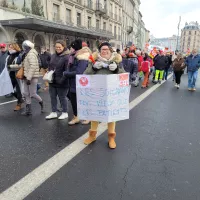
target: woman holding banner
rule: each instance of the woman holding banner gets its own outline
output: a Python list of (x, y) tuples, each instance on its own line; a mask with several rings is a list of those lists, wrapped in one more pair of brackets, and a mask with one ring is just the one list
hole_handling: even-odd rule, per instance
[[(107, 42), (102, 42), (104, 43), (100, 44), (99, 49), (100, 53), (93, 53), (90, 57), (90, 61), (88, 67), (84, 73), (84, 74), (93, 75), (97, 74), (99, 75), (104, 74), (102, 75), (116, 74), (125, 73), (125, 70), (121, 67), (120, 66), (121, 61), (122, 63), (122, 58), (120, 54), (118, 54), (115, 52), (113, 52), (111, 45)], [(115, 128), (116, 124), (115, 122), (112, 122), (108, 123), (108, 138), (109, 146), (112, 150), (116, 148), (116, 144), (115, 139), (116, 135)], [(89, 131), (89, 135), (87, 139), (86, 138), (84, 142), (87, 146), (96, 140), (97, 129), (99, 124), (100, 123), (96, 121), (92, 121), (91, 124), (91, 128)]]

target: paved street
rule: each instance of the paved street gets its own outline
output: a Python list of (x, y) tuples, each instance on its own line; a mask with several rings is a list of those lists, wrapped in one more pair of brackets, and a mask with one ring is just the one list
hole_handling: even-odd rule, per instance
[[(59, 170), (57, 171), (42, 184), (27, 196), (25, 200), (151, 200), (155, 199), (162, 200), (200, 200), (200, 175), (199, 171), (200, 163), (199, 157), (200, 153), (200, 127), (199, 118), (200, 108), (199, 104), (200, 100), (200, 84), (197, 85), (197, 91), (193, 93), (187, 91), (187, 78), (185, 74), (180, 90), (173, 88), (174, 84), (171, 79), (166, 82), (159, 87), (130, 111), (130, 119), (117, 123), (117, 150), (110, 150), (107, 146), (107, 133), (100, 135), (95, 143), (85, 148), (77, 155)], [(56, 120), (46, 121), (45, 116), (50, 112), (50, 101), (48, 93), (44, 91), (40, 93), (44, 100), (46, 113), (40, 114), (39, 106), (35, 101), (33, 105), (33, 116), (29, 117), (24, 117), (17, 113), (13, 112), (15, 103), (1, 104), (14, 99), (8, 99), (1, 97), (0, 102), (0, 193), (10, 188), (10, 187), (32, 171), (72, 143), (77, 141), (77, 139), (88, 131), (89, 126), (78, 125), (69, 127), (65, 121), (60, 121)], [(130, 101), (133, 101), (148, 89), (133, 88), (132, 87)], [(69, 106), (69, 116), (72, 116), (71, 109)], [(148, 91), (156, 86), (151, 86)], [(26, 186), (31, 188), (31, 184)]]

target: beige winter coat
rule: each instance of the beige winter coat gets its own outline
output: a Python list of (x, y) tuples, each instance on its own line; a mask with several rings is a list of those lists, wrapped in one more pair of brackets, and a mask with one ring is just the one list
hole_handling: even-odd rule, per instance
[(24, 76), (25, 76), (27, 80), (32, 80), (32, 78), (38, 78), (40, 75), (39, 71), (38, 54), (36, 50), (35, 49), (31, 49), (26, 56), (24, 60), (22, 65), (24, 66)]

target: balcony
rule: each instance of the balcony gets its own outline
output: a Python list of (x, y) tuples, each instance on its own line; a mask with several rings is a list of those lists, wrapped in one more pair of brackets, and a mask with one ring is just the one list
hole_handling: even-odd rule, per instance
[(127, 33), (129, 34), (133, 32), (133, 27), (132, 26), (128, 26), (127, 29)]
[(101, 3), (96, 3), (96, 13), (101, 15), (102, 14), (106, 14), (106, 7), (105, 9)]

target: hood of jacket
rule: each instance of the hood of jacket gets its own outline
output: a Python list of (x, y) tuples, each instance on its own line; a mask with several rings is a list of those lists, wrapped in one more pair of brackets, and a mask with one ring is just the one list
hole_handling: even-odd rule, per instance
[(75, 56), (78, 60), (89, 60), (89, 56), (93, 53), (92, 52), (88, 47), (84, 47), (78, 51), (77, 52)]
[[(122, 56), (119, 54), (115, 52), (113, 52), (110, 59), (107, 61), (112, 62), (116, 62), (114, 63), (118, 64), (122, 62)], [(100, 54), (96, 52), (92, 54), (92, 57), (94, 61), (95, 61), (99, 60), (101, 56), (100, 55)]]
[(66, 49), (60, 54), (55, 54), (59, 56), (64, 56), (70, 54), (70, 50)]

